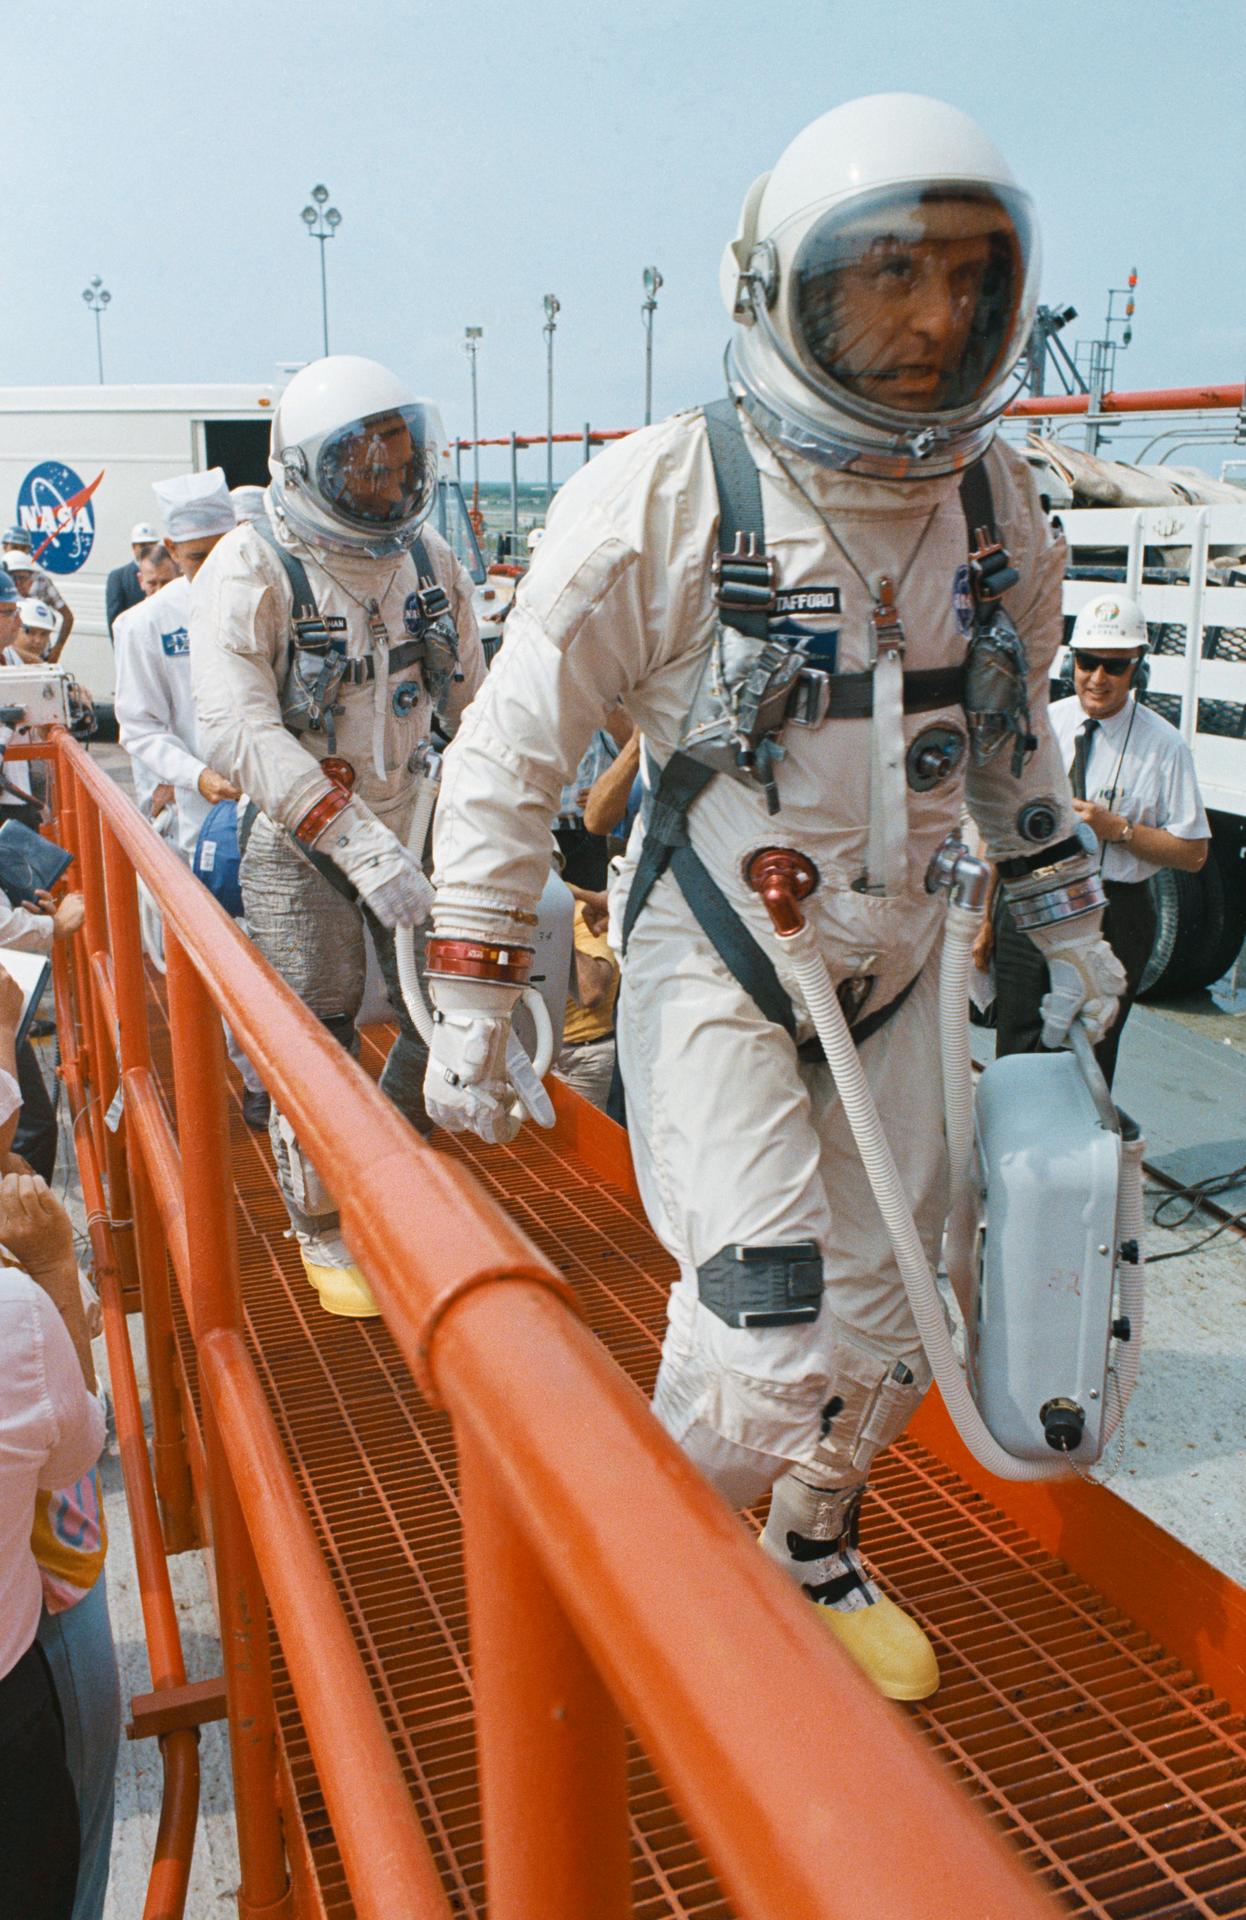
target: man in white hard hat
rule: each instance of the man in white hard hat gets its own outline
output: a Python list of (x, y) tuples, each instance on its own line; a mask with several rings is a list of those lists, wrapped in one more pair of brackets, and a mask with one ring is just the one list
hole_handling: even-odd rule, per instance
[[(1076, 617), (1071, 643), (1075, 693), (1050, 707), (1051, 726), (1070, 776), (1075, 812), (1095, 833), (1107, 903), (1102, 930), (1125, 969), (1127, 981), (1116, 1017), (1095, 1048), (1108, 1085), (1112, 1085), (1122, 1031), (1154, 945), (1155, 912), (1148, 882), (1163, 867), (1199, 872), (1207, 858), (1210, 830), (1198, 788), (1192, 753), (1176, 728), (1137, 699), (1149, 635), (1138, 603), (1114, 591), (1091, 598)], [(1044, 957), (1018, 931), (1003, 893), (996, 896), (993, 913), (998, 1054), (1038, 1050), (1042, 1044), (1041, 1002), (1048, 984)]]
[(220, 467), (154, 483), (165, 518), (165, 545), (180, 572), (148, 598), (116, 629), (116, 711), (120, 743), (145, 772), (144, 791), (159, 783), (173, 788), (176, 826), (170, 839), (185, 860), (191, 860), (202, 823), (217, 800), (239, 797), (239, 787), (209, 766), (199, 748), (189, 658), (191, 582), (214, 547), (237, 524), (234, 507)]
[(804, 906), (849, 1018), (929, 1256), (936, 1256), (948, 1205), (936, 1003), (943, 900), (925, 889), (932, 858), (969, 806), (1052, 967), (1051, 1039), (1079, 1018), (1096, 1035), (1111, 1017), (1122, 974), (1099, 935), (1102, 896), (1045, 715), (1047, 670), (1059, 640), (1063, 556), (1023, 462), (993, 436), (1034, 316), (1038, 250), (1031, 205), (982, 131), (955, 109), (907, 95), (845, 105), (809, 126), (750, 191), (722, 275), (733, 322), (728, 400), (636, 433), (583, 468), (561, 492), (508, 624), (507, 644), (448, 756), (435, 836), (437, 892), (427, 966), (439, 1013), (425, 1097), (438, 1123), (507, 1140), (522, 1118), (505, 1069), (508, 1010), (519, 990), (546, 858), (545, 823), (592, 732), (619, 701), (643, 733), (647, 800), (611, 903), (614, 950), (625, 949), (617, 1041), (639, 1180), (651, 1222), (679, 1264), (653, 1411), (733, 1505), (773, 1498), (763, 1543), (882, 1692), (916, 1700), (938, 1686), (937, 1660), (923, 1632), (870, 1579), (858, 1556), (857, 1517), (872, 1459), (905, 1428), (931, 1378), (894, 1257), (791, 968), (745, 869), (760, 849), (800, 850), (817, 884)]
[(144, 595), (139, 569), (144, 557), (159, 544), (159, 535), (150, 523), (143, 521), (132, 526), (131, 537), (132, 559), (109, 572), (106, 583), (105, 597), (106, 619), (110, 636), (115, 641), (114, 624), (122, 613), (139, 604)]
[(74, 624), (73, 612), (46, 572), (35, 564), (28, 545), (23, 548), (7, 549), (0, 558), (0, 563), (13, 579), (23, 597), (39, 600), (54, 613), (56, 621), (56, 629), (46, 651), (46, 659), (54, 663), (63, 652)]
[(58, 626), (57, 617), (51, 608), (39, 599), (26, 597), (18, 601), (19, 634), (14, 642), (15, 649), (27, 663), (34, 664), (44, 661)]
[[(212, 764), (238, 782), (260, 809), (242, 857), (241, 890), (249, 932), (266, 957), (344, 1045), (353, 1048), (365, 981), (366, 921), (401, 1025), (380, 1084), (415, 1126), (427, 1129), (421, 1091), (425, 1055), (398, 986), (393, 931), (422, 923), (431, 895), (418, 850), (407, 847), (420, 780), (420, 752), (437, 710), (450, 731), (485, 676), (469, 575), (426, 521), (435, 504), (442, 434), (438, 411), (378, 362), (335, 355), (302, 369), (284, 390), (274, 417), (266, 516), (238, 528), (215, 552), (196, 585), (191, 621), (191, 664), (202, 742)], [(270, 1131), (282, 1187), (310, 1279), (327, 1311), (358, 1318), (376, 1313), (375, 1303), (342, 1238), (336, 1201), (275, 1109)]]

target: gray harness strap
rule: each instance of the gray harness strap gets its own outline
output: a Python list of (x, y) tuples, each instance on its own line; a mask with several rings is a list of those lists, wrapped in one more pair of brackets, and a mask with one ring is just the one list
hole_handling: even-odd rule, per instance
[(769, 958), (727, 900), (690, 844), (686, 816), (695, 799), (714, 776), (713, 770), (676, 751), (661, 772), (622, 929), (624, 951), (638, 915), (660, 875), (670, 868), (697, 922), (733, 976), (746, 988), (764, 1015), (795, 1037), (793, 1007)]
[[(716, 772), (679, 749), (661, 770), (646, 827), (644, 844), (630, 892), (622, 933), (624, 953), (633, 927), (655, 883), (669, 867), (704, 935), (765, 1016), (795, 1038), (794, 1009), (770, 959), (721, 891), (691, 845), (686, 818), (694, 802)], [(703, 408), (719, 501), (718, 557), (716, 563), (720, 619), (758, 641), (767, 639), (770, 586), (757, 583), (765, 571), (764, 518), (760, 478), (741, 431), (733, 401), (725, 397)]]

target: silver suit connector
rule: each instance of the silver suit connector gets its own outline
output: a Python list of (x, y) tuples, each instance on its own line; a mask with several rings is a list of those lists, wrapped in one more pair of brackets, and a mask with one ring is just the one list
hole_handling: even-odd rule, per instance
[(954, 835), (949, 835), (933, 856), (925, 877), (925, 887), (928, 894), (947, 890), (954, 905), (973, 911), (981, 911), (985, 906), (989, 889), (990, 869), (987, 863), (970, 854), (966, 845)]

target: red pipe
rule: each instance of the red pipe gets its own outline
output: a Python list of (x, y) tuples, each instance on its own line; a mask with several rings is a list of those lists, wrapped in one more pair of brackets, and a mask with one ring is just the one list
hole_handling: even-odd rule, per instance
[[(1109, 413), (1127, 413), (1226, 408), (1238, 409), (1244, 404), (1242, 383), (1170, 389), (1111, 392), (1103, 395), (1102, 410)], [(1006, 410), (1009, 417), (1079, 414), (1087, 411), (1089, 395), (1084, 394), (1025, 395)], [(511, 436), (476, 439), (459, 438), (453, 443), (459, 448), (511, 446)], [(623, 439), (639, 429), (590, 431), (590, 445)], [(550, 435), (515, 435), (515, 446), (527, 448), (549, 444)], [(582, 433), (556, 433), (552, 437), (556, 444), (584, 444)]]
[[(1240, 409), (1243, 404), (1243, 384), (1105, 393), (1101, 403), (1101, 412), (1119, 414), (1212, 409)], [(1027, 395), (1007, 408), (1008, 417), (1035, 417), (1085, 414), (1088, 410), (1090, 396), (1085, 393), (1063, 395)]]

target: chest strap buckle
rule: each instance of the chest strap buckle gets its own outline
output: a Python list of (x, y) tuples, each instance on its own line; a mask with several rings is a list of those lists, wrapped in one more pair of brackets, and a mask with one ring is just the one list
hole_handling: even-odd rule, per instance
[(760, 536), (755, 532), (736, 533), (734, 550), (729, 554), (715, 552), (712, 562), (712, 577), (717, 608), (723, 614), (734, 612), (760, 614), (775, 612), (777, 591), (777, 562), (765, 550)]
[(979, 606), (992, 605), (1019, 580), (1019, 573), (1012, 566), (1007, 551), (999, 540), (994, 538), (989, 528), (978, 528), (976, 534), (977, 545), (969, 555), (969, 562), (974, 599)]
[(417, 589), (416, 598), (422, 618), (426, 621), (434, 621), (444, 616), (449, 610), (450, 604), (448, 595), (445, 590), (439, 583), (434, 582), (428, 585)]

